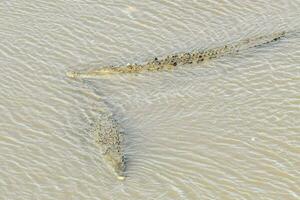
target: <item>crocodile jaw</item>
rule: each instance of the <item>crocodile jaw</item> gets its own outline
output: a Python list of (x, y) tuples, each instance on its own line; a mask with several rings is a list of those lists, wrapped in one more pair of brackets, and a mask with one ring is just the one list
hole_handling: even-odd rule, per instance
[(104, 154), (104, 158), (113, 169), (113, 170), (116, 174), (118, 179), (120, 180), (124, 180), (125, 178), (124, 172), (125, 170), (125, 164), (123, 155), (119, 154), (121, 153), (117, 151), (112, 150), (114, 151), (106, 152), (108, 153)]

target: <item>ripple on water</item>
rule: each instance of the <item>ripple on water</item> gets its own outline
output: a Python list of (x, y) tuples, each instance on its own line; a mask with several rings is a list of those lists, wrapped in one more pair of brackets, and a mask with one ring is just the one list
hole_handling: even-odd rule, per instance
[[(299, 65), (300, 55), (298, 34), (299, 22), (299, 3), (295, 1), (277, 1), (185, 2), (177, 0), (170, 2), (126, 2), (58, 1), (54, 2), (38, 1), (15, 2), (7, 1), (0, 3), (0, 47), (0, 144), (0, 198), (7, 199), (172, 199), (299, 199), (299, 193), (299, 130)], [(178, 52), (220, 45), (246, 37), (265, 34), (283, 29), (296, 30), (295, 34), (277, 43), (213, 61), (168, 73), (161, 73), (117, 76), (91, 81), (73, 81), (65, 78), (65, 72), (76, 67), (80, 70), (111, 64), (115, 65), (143, 61), (153, 57)], [(128, 179), (124, 182), (118, 182), (106, 167), (89, 133), (90, 125), (97, 116), (97, 112), (109, 107), (126, 131), (126, 154), (128, 158)]]

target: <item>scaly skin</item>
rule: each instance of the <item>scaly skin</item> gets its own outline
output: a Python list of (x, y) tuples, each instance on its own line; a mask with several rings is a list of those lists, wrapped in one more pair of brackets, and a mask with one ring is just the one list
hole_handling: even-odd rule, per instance
[(129, 64), (125, 66), (108, 66), (104, 67), (94, 70), (83, 72), (68, 72), (67, 76), (71, 78), (93, 78), (101, 76), (110, 74), (123, 73), (131, 73), (150, 72), (170, 70), (175, 68), (176, 66), (181, 65), (200, 63), (207, 60), (220, 57), (226, 55), (231, 54), (247, 49), (263, 45), (277, 40), (284, 36), (286, 32), (282, 32), (274, 33), (273, 34), (242, 40), (235, 43), (229, 44), (224, 46), (211, 49), (203, 51), (196, 51), (183, 53), (179, 53), (167, 56), (161, 59), (155, 58), (143, 64)]
[(125, 161), (123, 149), (123, 133), (120, 128), (116, 120), (109, 114), (102, 112), (101, 111), (99, 119), (96, 122), (92, 131), (96, 142), (99, 146), (102, 153), (104, 159), (107, 163), (113, 170), (116, 174), (118, 179), (122, 180), (126, 179), (124, 174), (125, 170)]

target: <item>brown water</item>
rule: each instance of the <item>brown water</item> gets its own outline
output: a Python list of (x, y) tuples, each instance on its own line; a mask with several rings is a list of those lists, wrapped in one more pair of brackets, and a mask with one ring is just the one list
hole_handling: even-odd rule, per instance
[[(179, 199), (300, 199), (300, 15), (299, 11), (300, 1), (291, 0), (243, 1), (137, 1), (133, 3), (126, 1), (60, 1), (1, 1), (0, 6), (0, 194), (0, 199), (104, 199), (143, 199), (148, 200)], [(97, 79), (76, 81), (66, 78), (65, 73), (70, 70), (83, 70), (105, 65), (116, 65), (143, 61), (156, 56), (217, 46), (244, 38), (284, 30), (289, 31), (287, 37), (277, 42), (191, 67), (184, 67), (173, 72), (147, 73), (136, 75), (120, 75)], [(89, 130), (99, 111), (108, 106), (126, 132), (127, 179), (119, 182), (102, 160)]]

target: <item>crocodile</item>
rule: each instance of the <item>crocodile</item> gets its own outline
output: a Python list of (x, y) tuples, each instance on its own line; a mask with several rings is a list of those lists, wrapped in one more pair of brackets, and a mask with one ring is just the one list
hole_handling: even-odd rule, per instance
[(101, 150), (102, 155), (108, 166), (113, 169), (118, 179), (123, 180), (125, 179), (125, 159), (123, 146), (124, 138), (124, 134), (119, 125), (117, 121), (115, 120), (110, 112), (100, 112), (99, 120), (96, 120), (92, 129), (92, 134), (94, 135), (96, 144), (100, 147), (100, 152)]
[(278, 32), (267, 35), (245, 39), (233, 43), (218, 47), (206, 50), (202, 50), (189, 52), (177, 53), (160, 58), (156, 57), (148, 61), (141, 64), (133, 63), (135, 64), (128, 64), (124, 66), (107, 66), (92, 70), (88, 71), (75, 71), (67, 72), (67, 76), (71, 78), (93, 78), (104, 75), (120, 73), (131, 73), (150, 72), (171, 70), (179, 66), (190, 64), (194, 64), (199, 63), (215, 58), (221, 57), (226, 55), (233, 54), (242, 50), (257, 47), (271, 42), (276, 41), (282, 37), (287, 33), (283, 30), (282, 32)]

